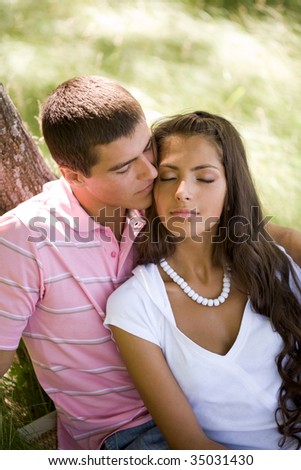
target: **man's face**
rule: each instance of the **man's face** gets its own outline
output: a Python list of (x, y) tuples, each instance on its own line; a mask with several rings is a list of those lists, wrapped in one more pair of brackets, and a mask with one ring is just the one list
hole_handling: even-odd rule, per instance
[(108, 215), (111, 215), (115, 209), (121, 208), (121, 213), (124, 213), (126, 209), (144, 209), (150, 206), (152, 202), (152, 194), (153, 182), (157, 175), (157, 171), (154, 165), (154, 156), (151, 141), (151, 133), (145, 121), (138, 123), (132, 136), (126, 137), (122, 137), (108, 144), (96, 146), (94, 150), (98, 158), (98, 163), (93, 166), (89, 177), (82, 177), (82, 186), (75, 194), (83, 206), (90, 215), (96, 216), (99, 211), (105, 209)]

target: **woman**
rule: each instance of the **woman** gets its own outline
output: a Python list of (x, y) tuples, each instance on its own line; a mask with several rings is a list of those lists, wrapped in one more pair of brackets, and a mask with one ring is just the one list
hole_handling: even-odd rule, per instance
[(268, 236), (264, 229), (262, 213), (250, 174), (242, 141), (236, 129), (225, 119), (205, 112), (195, 112), (170, 118), (156, 125), (153, 131), (158, 153), (158, 176), (154, 190), (154, 205), (147, 214), (149, 222), (140, 241), (140, 264), (134, 271), (134, 276), (112, 294), (108, 302), (106, 323), (111, 329), (127, 366), (144, 401), (172, 449), (293, 449), (301, 446), (301, 306), (300, 270)]

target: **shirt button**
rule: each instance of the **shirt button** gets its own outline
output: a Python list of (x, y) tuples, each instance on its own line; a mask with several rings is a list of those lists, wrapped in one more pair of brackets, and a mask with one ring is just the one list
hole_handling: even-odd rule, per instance
[(114, 251), (111, 252), (111, 257), (114, 258), (117, 256), (117, 253)]

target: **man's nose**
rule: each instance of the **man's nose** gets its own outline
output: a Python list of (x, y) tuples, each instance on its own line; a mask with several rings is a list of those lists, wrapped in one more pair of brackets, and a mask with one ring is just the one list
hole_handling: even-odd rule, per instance
[(146, 157), (143, 155), (141, 158), (141, 172), (140, 174), (143, 179), (153, 179), (153, 180), (157, 177), (158, 173), (157, 169), (155, 167), (151, 161)]

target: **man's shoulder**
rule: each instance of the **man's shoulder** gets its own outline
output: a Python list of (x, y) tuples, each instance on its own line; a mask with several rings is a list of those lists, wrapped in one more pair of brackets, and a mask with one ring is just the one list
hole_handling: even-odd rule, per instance
[(135, 292), (136, 297), (145, 297), (146, 288), (149, 284), (149, 282), (152, 286), (155, 281), (156, 283), (156, 265), (151, 263), (146, 265), (140, 265), (136, 266), (132, 272), (133, 275), (122, 284), (111, 294), (110, 298), (114, 299), (114, 300), (123, 298), (132, 297)]

